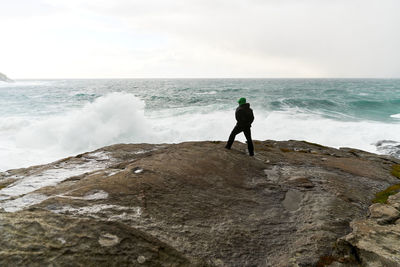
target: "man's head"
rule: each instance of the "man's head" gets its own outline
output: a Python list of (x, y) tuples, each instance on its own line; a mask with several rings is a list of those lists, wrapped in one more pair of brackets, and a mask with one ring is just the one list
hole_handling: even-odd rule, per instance
[(241, 105), (246, 103), (246, 98), (242, 98), (244, 97), (240, 98), (238, 101), (238, 104)]

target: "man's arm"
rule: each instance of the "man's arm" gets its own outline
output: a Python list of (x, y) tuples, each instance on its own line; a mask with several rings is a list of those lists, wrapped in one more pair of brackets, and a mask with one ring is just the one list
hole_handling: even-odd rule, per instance
[(254, 120), (254, 115), (252, 110), (250, 108), (251, 113), (250, 111), (250, 124), (252, 124)]
[(240, 109), (236, 111), (235, 116), (237, 121), (239, 125), (242, 124), (246, 123), (247, 122), (246, 115), (244, 111), (245, 110)]

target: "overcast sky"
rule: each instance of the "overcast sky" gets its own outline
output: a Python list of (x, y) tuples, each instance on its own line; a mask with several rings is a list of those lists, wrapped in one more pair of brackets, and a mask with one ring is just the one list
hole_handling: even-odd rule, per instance
[(400, 77), (400, 0), (394, 0), (99, 0), (0, 0), (0, 22), (1, 26), (0, 53), (0, 71), (13, 78), (124, 78), (157, 77), (264, 77), (268, 78), (291, 77)]

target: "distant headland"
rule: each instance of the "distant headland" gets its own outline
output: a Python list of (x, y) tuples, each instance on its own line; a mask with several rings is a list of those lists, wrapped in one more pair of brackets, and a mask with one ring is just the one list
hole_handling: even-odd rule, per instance
[(0, 74), (0, 81), (7, 82), (14, 82), (12, 79), (8, 78), (5, 74), (1, 73)]

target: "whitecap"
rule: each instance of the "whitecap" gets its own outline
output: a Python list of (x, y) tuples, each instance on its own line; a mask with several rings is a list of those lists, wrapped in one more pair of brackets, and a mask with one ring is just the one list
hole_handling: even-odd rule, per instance
[(400, 113), (396, 114), (394, 114), (390, 115), (391, 118), (400, 119)]
[(194, 93), (197, 95), (213, 95), (217, 94), (217, 91), (209, 91), (207, 92), (202, 92)]

